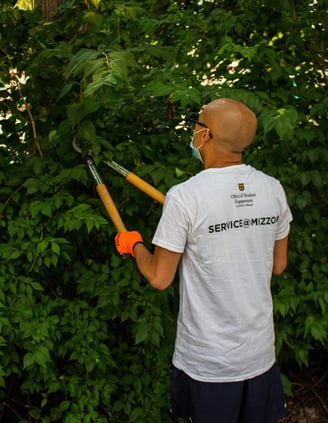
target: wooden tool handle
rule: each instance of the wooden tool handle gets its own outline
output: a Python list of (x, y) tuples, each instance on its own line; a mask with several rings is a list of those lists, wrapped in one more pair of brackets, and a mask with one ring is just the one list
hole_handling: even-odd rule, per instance
[(126, 177), (126, 180), (132, 184), (159, 203), (163, 204), (165, 199), (165, 195), (163, 194), (151, 185), (146, 182), (142, 179), (132, 172), (129, 172)]
[(127, 230), (123, 222), (114, 202), (105, 185), (106, 184), (98, 184), (96, 187), (98, 194), (102, 201), (107, 211), (109, 216), (115, 227), (118, 232), (123, 232)]

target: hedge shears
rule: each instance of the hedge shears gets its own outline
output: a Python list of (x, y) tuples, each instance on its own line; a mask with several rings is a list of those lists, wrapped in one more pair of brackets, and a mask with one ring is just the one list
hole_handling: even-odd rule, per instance
[[(113, 224), (118, 232), (124, 232), (127, 230), (124, 224), (116, 206), (94, 163), (90, 152), (87, 152), (88, 158), (86, 162), (96, 185), (96, 190)], [(104, 163), (112, 168), (125, 177), (126, 180), (155, 200), (163, 205), (166, 196), (151, 185), (133, 173), (129, 171), (122, 166), (115, 162), (106, 160)], [(82, 151), (74, 138), (73, 143), (73, 147), (78, 153), (82, 153)]]

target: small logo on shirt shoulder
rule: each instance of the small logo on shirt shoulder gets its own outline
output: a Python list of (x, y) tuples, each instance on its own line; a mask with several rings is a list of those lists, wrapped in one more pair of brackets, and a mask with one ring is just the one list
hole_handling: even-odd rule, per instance
[(245, 186), (244, 183), (239, 183), (238, 185), (239, 191), (244, 191), (245, 190)]

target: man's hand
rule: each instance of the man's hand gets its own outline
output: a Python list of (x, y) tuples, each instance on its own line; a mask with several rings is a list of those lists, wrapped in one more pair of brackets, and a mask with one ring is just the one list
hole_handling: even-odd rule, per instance
[(128, 254), (133, 256), (134, 258), (134, 248), (137, 243), (143, 243), (143, 239), (140, 233), (136, 231), (124, 231), (126, 232), (121, 232), (116, 235), (115, 238), (115, 242), (116, 248), (120, 255)]

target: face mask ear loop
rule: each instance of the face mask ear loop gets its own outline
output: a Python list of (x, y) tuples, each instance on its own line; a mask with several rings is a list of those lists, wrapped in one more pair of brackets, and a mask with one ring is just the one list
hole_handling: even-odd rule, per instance
[(199, 159), (204, 164), (203, 159), (199, 150), (205, 143), (204, 141), (200, 146), (196, 147), (194, 145), (194, 138), (196, 134), (202, 131), (207, 129), (208, 128), (203, 128), (195, 132), (193, 132), (193, 136), (192, 136), (190, 144), (190, 148), (192, 149), (192, 154), (195, 158)]

